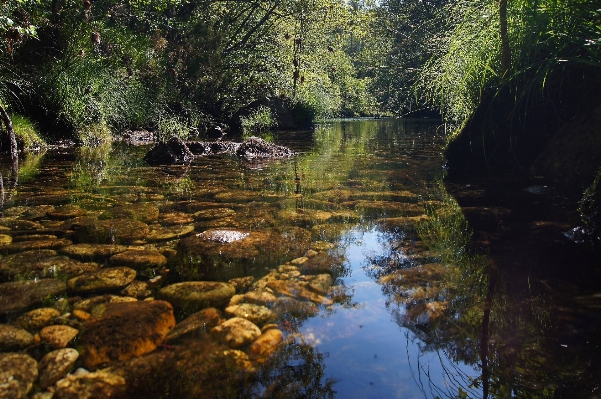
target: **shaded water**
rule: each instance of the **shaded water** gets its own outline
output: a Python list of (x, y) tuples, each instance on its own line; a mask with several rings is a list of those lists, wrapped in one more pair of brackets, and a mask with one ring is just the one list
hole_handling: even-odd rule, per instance
[[(149, 167), (141, 160), (148, 147), (109, 146), (93, 149), (51, 151), (42, 155), (30, 155), (21, 163), (17, 187), (4, 180), (0, 282), (56, 278), (68, 281), (80, 273), (63, 273), (61, 267), (71, 260), (98, 267), (122, 266), (113, 253), (134, 249), (163, 254), (168, 264), (136, 266), (136, 281), (145, 284), (144, 292), (123, 291), (123, 286), (82, 291), (72, 283), (65, 292), (16, 308), (0, 308), (4, 322), (22, 326), (19, 316), (31, 308), (57, 307), (63, 314), (47, 324), (68, 324), (84, 332), (86, 324), (73, 315), (85, 299), (103, 295), (155, 297), (161, 287), (188, 280), (232, 281), (239, 292), (256, 291), (274, 293), (278, 301), (265, 304), (273, 312), (270, 321), (285, 337), (267, 359), (255, 360), (247, 345), (231, 351), (202, 328), (169, 342), (143, 357), (97, 365), (125, 378), (127, 397), (331, 397), (350, 398), (521, 397), (595, 397), (601, 378), (599, 359), (599, 316), (601, 294), (597, 289), (599, 259), (593, 249), (568, 243), (561, 233), (575, 224), (574, 215), (565, 211), (563, 200), (548, 191), (541, 195), (527, 190), (529, 185), (485, 187), (474, 182), (451, 185), (451, 196), (442, 182), (444, 133), (436, 122), (420, 120), (361, 120), (324, 123), (314, 132), (277, 134), (274, 140), (300, 153), (291, 159), (251, 164), (227, 157), (200, 157), (191, 166)], [(118, 247), (110, 254), (75, 254), (77, 243)], [(36, 341), (19, 349), (38, 360), (51, 348)], [(306, 282), (324, 274), (332, 277), (331, 284), (320, 282), (303, 292)], [(199, 309), (175, 307), (178, 322)], [(20, 265), (14, 253), (38, 251)], [(68, 344), (86, 353), (85, 339)], [(89, 306), (86, 311), (100, 318), (99, 310)], [(55, 260), (48, 266), (39, 261), (49, 257)], [(275, 281), (291, 284), (283, 291)], [(42, 390), (35, 383), (29, 394)]]

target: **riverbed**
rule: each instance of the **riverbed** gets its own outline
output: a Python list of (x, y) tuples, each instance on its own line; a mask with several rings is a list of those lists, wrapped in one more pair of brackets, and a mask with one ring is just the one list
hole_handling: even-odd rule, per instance
[[(225, 156), (199, 156), (190, 165), (149, 167), (142, 159), (150, 147), (114, 143), (94, 148), (58, 149), (23, 157), (16, 177), (7, 161), (3, 167), (0, 230), (0, 346), (3, 352), (17, 354), (27, 366), (20, 376), (22, 396), (82, 397), (93, 389), (99, 397), (301, 397), (364, 398), (597, 397), (601, 376), (599, 360), (601, 299), (598, 249), (590, 243), (573, 243), (564, 234), (579, 223), (573, 199), (564, 198), (545, 183), (507, 177), (496, 181), (445, 182), (443, 150), (447, 133), (440, 121), (420, 119), (383, 119), (375, 120), (336, 120), (318, 124), (312, 132), (270, 132), (270, 139), (297, 152), (293, 157), (266, 161), (247, 161)], [(46, 355), (70, 349), (73, 357), (52, 380), (44, 377)], [(196, 288), (202, 291), (224, 287), (223, 295), (196, 302), (171, 289), (182, 284)], [(223, 332), (231, 319), (245, 319), (243, 332)], [(55, 288), (42, 294), (27, 290), (42, 283)], [(48, 330), (74, 335), (55, 341)], [(109, 335), (123, 337), (117, 348)], [(20, 342), (8, 339), (18, 332), (23, 333)]]

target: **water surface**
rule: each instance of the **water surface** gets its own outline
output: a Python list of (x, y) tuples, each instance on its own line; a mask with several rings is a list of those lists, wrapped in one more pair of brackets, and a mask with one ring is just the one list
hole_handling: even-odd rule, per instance
[[(78, 243), (105, 243), (161, 252), (169, 258), (168, 266), (140, 269), (135, 280), (152, 283), (145, 297), (153, 297), (161, 286), (188, 280), (226, 280), (251, 276), (256, 283), (271, 271), (296, 269), (301, 276), (329, 273), (333, 283), (322, 300), (313, 300), (311, 312), (292, 308), (276, 311), (275, 326), (284, 333), (284, 341), (265, 363), (247, 370), (217, 368), (224, 381), (209, 375), (194, 377), (175, 367), (171, 356), (179, 356), (198, 365), (183, 354), (188, 344), (191, 354), (210, 337), (196, 334), (172, 345), (175, 355), (164, 354), (164, 366), (146, 388), (129, 388), (129, 396), (304, 397), (378, 398), (495, 397), (595, 397), (601, 376), (598, 366), (598, 311), (601, 301), (594, 284), (583, 284), (551, 268), (537, 251), (539, 235), (563, 248), (573, 263), (582, 265), (578, 258), (600, 265), (589, 248), (573, 247), (560, 232), (574, 222), (572, 214), (557, 211), (566, 205), (550, 191), (540, 194), (527, 191), (528, 185), (506, 187), (503, 205), (486, 203), (487, 188), (465, 183), (455, 185), (451, 196), (442, 181), (444, 130), (436, 120), (343, 120), (323, 123), (313, 132), (274, 133), (274, 140), (299, 152), (290, 159), (250, 163), (227, 157), (201, 157), (188, 166), (149, 167), (141, 160), (148, 148), (119, 145), (73, 150), (54, 150), (22, 159), (16, 187), (4, 175), (2, 232), (16, 242), (41, 240), (40, 235), (49, 234)], [(148, 221), (150, 235), (128, 239), (110, 231), (105, 238), (80, 233), (88, 218), (128, 219), (136, 217), (116, 214), (120, 206), (144, 203), (157, 206), (160, 216)], [(237, 231), (231, 243), (219, 242), (200, 254), (205, 260), (192, 259), (179, 242), (199, 233), (217, 230)], [(108, 293), (125, 296), (120, 289), (84, 294), (69, 291), (63, 295), (72, 306), (80, 300)], [(273, 238), (248, 247), (236, 247), (236, 242), (252, 234)], [(30, 278), (34, 275), (4, 274), (3, 281)], [(13, 323), (23, 311), (4, 315), (4, 322)], [(45, 349), (25, 348), (26, 352), (39, 359)], [(523, 212), (524, 206), (537, 208), (542, 201), (545, 210)], [(296, 297), (298, 307), (312, 301)], [(177, 310), (178, 323), (189, 314)], [(99, 262), (101, 267), (111, 266), (108, 258)], [(500, 233), (513, 226), (516, 230), (509, 235)], [(454, 195), (468, 205), (462, 210)], [(134, 368), (134, 363), (108, 366)], [(239, 292), (258, 288), (246, 285)], [(58, 297), (43, 304), (53, 306)]]

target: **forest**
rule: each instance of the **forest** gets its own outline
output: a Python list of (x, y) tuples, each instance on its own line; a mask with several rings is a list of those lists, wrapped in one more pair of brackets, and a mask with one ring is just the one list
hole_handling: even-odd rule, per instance
[[(5, 129), (12, 122), (21, 148), (33, 149), (67, 137), (74, 142), (91, 145), (112, 139), (127, 131), (149, 130), (157, 138), (202, 136), (213, 128), (251, 131), (310, 127), (312, 121), (336, 117), (384, 116), (440, 116), (450, 125), (448, 156), (451, 171), (485, 165), (487, 170), (528, 169), (560, 126), (590, 112), (601, 103), (599, 94), (601, 58), (601, 2), (597, 0), (416, 0), (351, 1), (333, 0), (128, 0), (6, 0), (0, 6), (0, 108)], [(591, 175), (600, 166), (598, 160), (591, 163), (579, 186), (590, 185)], [(597, 139), (587, 137), (584, 146)]]

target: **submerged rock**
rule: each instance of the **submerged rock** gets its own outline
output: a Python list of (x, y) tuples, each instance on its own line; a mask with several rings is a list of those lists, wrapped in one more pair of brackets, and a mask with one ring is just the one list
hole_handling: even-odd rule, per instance
[(216, 339), (234, 349), (243, 347), (256, 340), (261, 334), (260, 329), (252, 322), (243, 318), (235, 317), (215, 327), (211, 331), (211, 335)]
[(86, 215), (87, 211), (83, 209), (78, 205), (74, 204), (64, 204), (66, 205), (61, 205), (47, 211), (47, 217), (54, 219), (68, 219), (76, 217)]
[(31, 332), (37, 331), (51, 324), (56, 318), (60, 316), (59, 311), (53, 308), (49, 308), (41, 308), (30, 311), (20, 316), (14, 321), (14, 325), (21, 327)]
[(19, 252), (35, 250), (37, 251), (47, 249), (58, 249), (73, 243), (67, 239), (40, 239), (38, 240), (34, 240), (14, 242), (8, 245), (0, 246), (0, 254), (11, 254)]
[(9, 325), (4, 324), (0, 324), (0, 351), (8, 351), (22, 349), (32, 344), (33, 342), (33, 335), (24, 329)]
[(172, 284), (161, 289), (158, 293), (158, 297), (169, 302), (175, 307), (183, 310), (187, 312), (194, 312), (209, 307), (222, 307), (226, 305), (231, 297), (235, 294), (235, 287), (227, 283), (218, 282), (190, 281), (192, 282), (183, 282)]
[[(56, 277), (65, 280), (82, 274), (86, 272), (91, 272), (97, 270), (99, 266), (94, 263), (83, 263), (65, 256), (45, 256), (39, 253), (43, 251), (27, 251), (20, 253), (6, 256), (0, 262), (0, 278), (7, 281), (19, 279), (27, 279)], [(52, 250), (43, 250), (46, 254), (57, 253)]]
[(94, 367), (100, 364), (111, 361), (124, 361), (136, 356), (140, 356), (153, 351), (161, 344), (169, 332), (175, 325), (175, 321), (172, 305), (164, 301), (141, 301), (136, 302), (113, 304), (107, 304), (102, 316), (89, 318), (84, 323), (80, 341), (83, 346), (83, 361), (86, 367)]
[(110, 258), (110, 263), (114, 265), (127, 266), (137, 269), (152, 268), (158, 268), (167, 265), (167, 258), (157, 251), (145, 250), (130, 250), (114, 255)]
[(231, 316), (243, 318), (248, 320), (259, 326), (269, 323), (275, 320), (275, 315), (270, 309), (265, 306), (247, 303), (243, 303), (241, 304), (228, 306), (225, 310), (226, 314)]
[(99, 244), (113, 244), (130, 243), (137, 240), (142, 240), (149, 234), (150, 230), (149, 226), (145, 223), (141, 221), (130, 219), (116, 219), (102, 220), (86, 219), (74, 226), (75, 230), (75, 237), (79, 242), (83, 242)]
[(108, 244), (97, 244), (81, 243), (67, 246), (60, 249), (60, 253), (76, 258), (84, 260), (103, 260), (115, 254), (125, 251), (127, 247), (122, 245)]
[(73, 366), (79, 357), (79, 353), (75, 349), (69, 348), (55, 350), (46, 354), (40, 361), (38, 366), (39, 372), (39, 384), (42, 389), (45, 389), (52, 385), (60, 379), (64, 377)]
[(159, 216), (159, 210), (157, 206), (151, 203), (145, 202), (129, 204), (114, 207), (102, 213), (98, 218), (99, 220), (112, 219), (129, 219), (138, 220), (146, 223), (158, 220)]
[(38, 365), (36, 361), (26, 354), (14, 353), (4, 353), (0, 355), (0, 398), (25, 398), (32, 388), (34, 383), (37, 379), (38, 375)]
[(113, 398), (117, 399), (126, 397), (126, 382), (124, 378), (103, 370), (90, 373), (70, 374), (57, 382), (54, 397), (58, 399), (101, 398)]
[(222, 317), (221, 313), (218, 309), (211, 307), (202, 310), (191, 315), (176, 325), (174, 329), (167, 335), (166, 340), (168, 342), (174, 341), (186, 335), (197, 332), (198, 333), (209, 333), (212, 328), (218, 325), (222, 322)]
[(283, 342), (283, 334), (281, 330), (273, 328), (264, 331), (250, 346), (249, 351), (249, 358), (260, 364), (264, 362), (278, 347)]
[(67, 283), (68, 289), (73, 292), (80, 293), (88, 293), (100, 291), (107, 291), (124, 287), (131, 283), (136, 278), (136, 271), (127, 267), (112, 267), (101, 269), (95, 272), (86, 273), (71, 279)]
[(149, 233), (146, 237), (146, 241), (163, 241), (172, 239), (182, 237), (194, 231), (195, 227), (192, 225), (180, 225), (164, 226), (160, 226), (152, 225)]
[(50, 279), (45, 279), (18, 281), (0, 284), (0, 315), (23, 311), (35, 305), (41, 304), (45, 300), (52, 300), (57, 296), (61, 295), (66, 292), (66, 284), (58, 279), (52, 278)]
[(40, 332), (40, 336), (43, 342), (48, 343), (52, 348), (57, 349), (64, 348), (78, 335), (79, 331), (72, 327), (64, 325), (51, 325), (43, 328)]
[(220, 230), (216, 229), (214, 230), (210, 230), (197, 234), (197, 237), (210, 241), (221, 243), (230, 243), (241, 240), (249, 236), (250, 233), (233, 230)]

